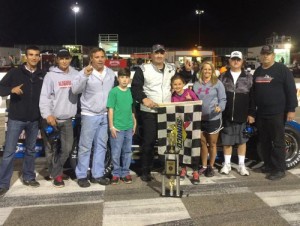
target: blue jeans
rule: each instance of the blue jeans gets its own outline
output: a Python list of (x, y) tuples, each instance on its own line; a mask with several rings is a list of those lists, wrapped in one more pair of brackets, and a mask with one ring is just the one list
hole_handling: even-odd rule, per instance
[(131, 161), (132, 152), (131, 148), (132, 144), (132, 135), (133, 137), (132, 129), (127, 129), (129, 130), (121, 131), (117, 132), (117, 136), (118, 137), (114, 138), (110, 135), (110, 141), (112, 158), (113, 168), (112, 175), (115, 176), (120, 177), (124, 177), (130, 174), (130, 170), (129, 169)]
[(39, 128), (38, 127), (38, 121), (30, 122), (29, 121), (25, 122), (14, 120), (8, 119), (7, 130), (5, 145), (5, 149), (3, 154), (3, 158), (0, 167), (0, 188), (9, 188), (11, 179), (13, 172), (13, 161), (16, 150), (17, 143), (22, 130), (25, 130), (26, 138), (25, 143), (26, 141), (26, 149), (23, 162), (23, 170), (22, 168), (23, 176), (23, 180), (32, 180), (36, 178), (35, 171), (35, 146)]
[(81, 122), (82, 126), (81, 129), (79, 145), (78, 156), (78, 161), (75, 172), (76, 172), (77, 179), (87, 178), (87, 173), (90, 163), (90, 157), (91, 153), (92, 145), (94, 145), (93, 150), (93, 156), (92, 169), (91, 171), (94, 178), (98, 178), (103, 176), (105, 168), (104, 162), (107, 149), (108, 133), (108, 121), (107, 114), (101, 114), (103, 115), (91, 116), (82, 115)]

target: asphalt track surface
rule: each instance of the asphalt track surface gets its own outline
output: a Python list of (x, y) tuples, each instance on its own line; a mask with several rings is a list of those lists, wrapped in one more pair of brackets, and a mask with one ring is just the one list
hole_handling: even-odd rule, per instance
[[(158, 169), (152, 172), (154, 180), (147, 183), (140, 180), (133, 167), (133, 183), (103, 186), (95, 184), (88, 188), (80, 188), (77, 184), (75, 178), (65, 181), (65, 188), (56, 188), (52, 186), (52, 182), (44, 179), (47, 174), (45, 158), (37, 158), (36, 163), (37, 180), (42, 184), (39, 188), (30, 188), (22, 185), (20, 172), (22, 160), (16, 158), (11, 187), (4, 197), (0, 198), (0, 225), (14, 226), (18, 225), (31, 226), (40, 225), (44, 226), (69, 225), (75, 226), (80, 225), (128, 226), (141, 225), (226, 225), (230, 226), (239, 225), (263, 225), (300, 225), (300, 166), (288, 171), (286, 177), (277, 181), (270, 181), (265, 178), (265, 174), (259, 173), (254, 169), (261, 164), (248, 159), (247, 164), (251, 176), (245, 177), (240, 176), (234, 168), (238, 166), (233, 163), (233, 169), (229, 175), (222, 175), (217, 172), (221, 164), (216, 164), (215, 176), (211, 178), (200, 176), (200, 185), (193, 185), (190, 181), (192, 171), (187, 172), (190, 177), (181, 182), (181, 198), (161, 197), (161, 176)], [(300, 123), (300, 111), (298, 107), (296, 120)], [(65, 172), (73, 176), (73, 172), (69, 169)], [(296, 82), (300, 82), (300, 78), (295, 78)]]

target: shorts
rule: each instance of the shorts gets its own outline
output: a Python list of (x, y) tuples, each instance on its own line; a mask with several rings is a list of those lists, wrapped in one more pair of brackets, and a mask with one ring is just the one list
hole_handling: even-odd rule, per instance
[(216, 119), (218, 120), (205, 121), (201, 121), (201, 131), (209, 134), (215, 134), (219, 132), (219, 131), (223, 129), (222, 124), (222, 120), (220, 119)]
[(244, 136), (243, 131), (246, 127), (246, 122), (244, 123), (239, 123), (227, 121), (225, 121), (223, 125), (224, 127), (224, 128), (221, 133), (221, 141), (222, 145), (226, 145), (231, 146), (237, 144), (243, 144), (247, 142), (248, 140), (248, 138)]

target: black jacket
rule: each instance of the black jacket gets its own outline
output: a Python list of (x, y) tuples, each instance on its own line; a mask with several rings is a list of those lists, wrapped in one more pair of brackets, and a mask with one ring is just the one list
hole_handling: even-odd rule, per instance
[(223, 112), (223, 119), (229, 121), (240, 123), (246, 122), (249, 114), (254, 117), (255, 113), (255, 107), (253, 102), (251, 102), (251, 98), (252, 94), (251, 90), (253, 79), (251, 74), (243, 70), (237, 80), (235, 86), (230, 70), (228, 70), (219, 77), (221, 81), (224, 85), (226, 93), (227, 101), (225, 110)]
[[(8, 116), (9, 119), (21, 121), (35, 121), (40, 119), (39, 102), (40, 95), (44, 76), (46, 74), (39, 69), (32, 73), (26, 69), (25, 64), (15, 68), (11, 69), (3, 78), (0, 82), (0, 96), (6, 96), (10, 95), (10, 102)], [(12, 94), (10, 90), (15, 87), (20, 85), (23, 84), (21, 88), (24, 94), (20, 95)]]

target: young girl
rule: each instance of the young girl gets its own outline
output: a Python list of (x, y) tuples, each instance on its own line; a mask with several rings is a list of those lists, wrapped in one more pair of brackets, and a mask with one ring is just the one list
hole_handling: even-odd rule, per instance
[[(177, 102), (192, 101), (199, 100), (196, 94), (190, 89), (184, 89), (185, 83), (185, 81), (182, 76), (178, 75), (174, 75), (171, 79), (171, 84), (173, 92), (172, 94), (171, 101), (173, 102)], [(192, 165), (193, 171), (193, 176), (192, 183), (195, 185), (200, 183), (198, 169), (198, 165), (200, 164), (194, 164)], [(185, 179), (187, 172), (186, 165), (182, 164), (181, 165), (180, 179), (183, 180)]]

